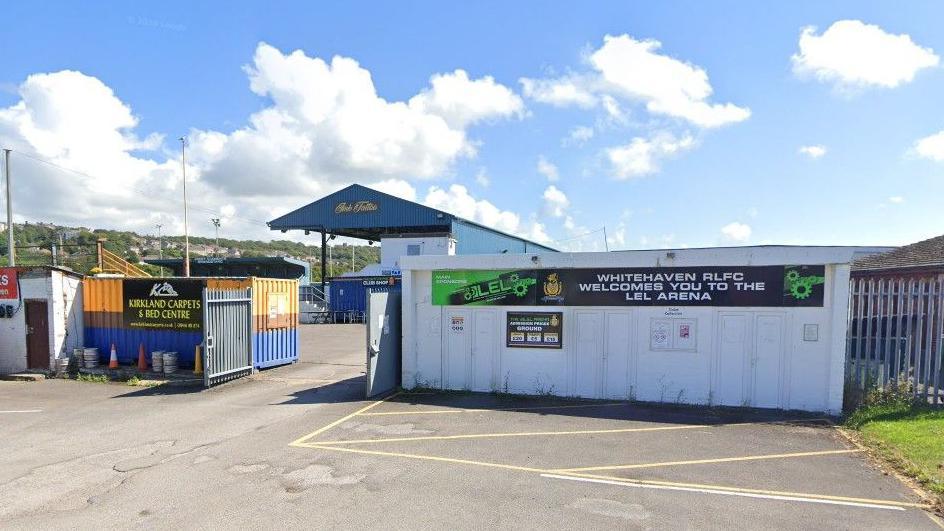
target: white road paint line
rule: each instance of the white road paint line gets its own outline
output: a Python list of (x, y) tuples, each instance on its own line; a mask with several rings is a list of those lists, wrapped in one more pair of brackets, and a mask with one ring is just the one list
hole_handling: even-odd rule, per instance
[(661, 490), (671, 490), (715, 494), (764, 499), (838, 505), (858, 507), (891, 510), (904, 511), (904, 507), (866, 503), (807, 498), (778, 495), (769, 495), (698, 488), (658, 485), (648, 485), (629, 482), (625, 482), (551, 474), (541, 474), (542, 477), (549, 478), (620, 486)]
[(36, 409), (34, 410), (0, 410), (0, 414), (5, 414), (26, 413), (38, 413), (42, 412), (42, 410)]

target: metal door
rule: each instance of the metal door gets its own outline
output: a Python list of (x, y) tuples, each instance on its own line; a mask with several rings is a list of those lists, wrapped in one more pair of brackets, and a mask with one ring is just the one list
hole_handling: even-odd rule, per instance
[(745, 406), (749, 403), (745, 398), (745, 366), (747, 362), (749, 345), (747, 340), (748, 336), (748, 314), (722, 313), (718, 322), (719, 334), (718, 383), (714, 400), (721, 405), (738, 406)]
[(470, 389), (471, 383), (471, 312), (467, 310), (460, 310), (448, 309), (443, 323), (444, 333), (443, 341), (445, 345), (444, 353), (443, 374), (444, 388), (453, 390)]
[(497, 333), (497, 323), (496, 312), (491, 310), (478, 310), (473, 312), (472, 363), (472, 390), (476, 391), (487, 392), (497, 389), (494, 370), (496, 353)]
[(757, 314), (755, 320), (754, 334), (755, 340), (753, 355), (751, 359), (753, 374), (753, 382), (751, 407), (776, 408), (780, 405), (784, 342), (784, 315), (778, 314)]
[(580, 397), (589, 398), (598, 398), (601, 390), (601, 382), (603, 371), (603, 360), (602, 356), (603, 344), (602, 324), (603, 318), (603, 312), (593, 311), (576, 311), (575, 315), (576, 319), (576, 351), (575, 394)]
[(625, 399), (630, 396), (630, 383), (629, 374), (630, 352), (632, 340), (632, 314), (628, 312), (606, 312), (606, 340), (604, 346), (604, 398)]
[(48, 307), (46, 300), (25, 300), (27, 339), (27, 369), (48, 369), (50, 353), (49, 342), (48, 315)]
[(401, 317), (400, 292), (376, 292), (370, 291), (367, 295), (367, 341), (366, 394), (368, 398), (392, 391), (400, 385), (401, 369), (400, 357), (401, 347)]
[(203, 350), (204, 366), (204, 383), (206, 387), (245, 376), (252, 373), (253, 367), (251, 340), (252, 301), (251, 289), (222, 290), (218, 289), (204, 289), (203, 300), (204, 326), (204, 346)]

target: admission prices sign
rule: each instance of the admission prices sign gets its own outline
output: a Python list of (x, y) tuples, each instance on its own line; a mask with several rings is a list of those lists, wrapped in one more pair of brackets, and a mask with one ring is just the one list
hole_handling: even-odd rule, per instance
[(562, 312), (507, 312), (506, 346), (511, 347), (536, 348), (562, 348)]
[(0, 300), (7, 299), (19, 299), (17, 270), (13, 268), (0, 268)]
[(715, 266), (693, 267), (551, 269), (503, 271), (463, 270), (437, 270), (432, 274), (432, 299), (434, 305), (514, 305), (537, 306), (668, 306), (769, 307), (822, 307), (824, 303), (825, 283), (825, 265), (783, 265), (779, 266)]
[(123, 298), (124, 308), (123, 315), (124, 327), (131, 328), (161, 329), (172, 331), (198, 331), (202, 329), (203, 321), (203, 296), (204, 281), (192, 279), (125, 279), (123, 283)]

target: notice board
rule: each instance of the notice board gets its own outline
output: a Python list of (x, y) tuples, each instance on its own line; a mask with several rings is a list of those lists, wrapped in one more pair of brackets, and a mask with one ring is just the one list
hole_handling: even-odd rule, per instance
[(506, 320), (506, 346), (521, 348), (551, 348), (558, 349), (562, 348), (562, 327), (563, 321), (562, 312), (508, 312)]

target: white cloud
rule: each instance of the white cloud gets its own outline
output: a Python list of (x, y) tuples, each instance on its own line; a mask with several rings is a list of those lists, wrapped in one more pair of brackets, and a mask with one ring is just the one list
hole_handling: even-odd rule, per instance
[(430, 187), (423, 202), (428, 206), (454, 214), (460, 217), (477, 222), (504, 232), (517, 233), (521, 230), (521, 220), (519, 215), (510, 211), (503, 211), (485, 199), (480, 200), (473, 197), (465, 186), (453, 183), (448, 189), (435, 186)]
[(481, 167), (477, 172), (475, 176), (475, 180), (478, 185), (484, 188), (489, 187), (491, 182), (488, 174), (485, 168)]
[(915, 142), (913, 149), (916, 154), (921, 157), (937, 162), (944, 162), (944, 130), (926, 137), (922, 138)]
[[(467, 135), (469, 126), (523, 115), (522, 99), (489, 76), (472, 79), (463, 69), (431, 76), (429, 85), (407, 101), (389, 101), (378, 95), (369, 72), (351, 58), (337, 57), (327, 61), (298, 52), (284, 53), (262, 42), (246, 70), (252, 92), (268, 101), (264, 108), (248, 117), (246, 124), (229, 133), (193, 129), (188, 135), (188, 185), (195, 233), (213, 234), (210, 225), (199, 221), (201, 216), (224, 217), (223, 235), (267, 239), (275, 235), (263, 224), (310, 199), (357, 181), (409, 199), (417, 196), (411, 180), (436, 177), (451, 170), (454, 161), (474, 156), (478, 142)], [(179, 146), (172, 141), (166, 149), (161, 135), (137, 135), (138, 119), (127, 105), (101, 80), (72, 70), (29, 76), (18, 88), (20, 101), (0, 110), (0, 145), (13, 148), (20, 184), (16, 188), (18, 214), (28, 219), (152, 232), (155, 222), (164, 223), (164, 232), (181, 234)], [(62, 170), (24, 157), (29, 153), (79, 173)], [(487, 205), (481, 205), (480, 218), (489, 218)], [(516, 214), (498, 212), (499, 222)]]
[(722, 227), (721, 232), (724, 239), (733, 242), (741, 243), (745, 242), (750, 238), (752, 231), (751, 227), (749, 225), (737, 222), (732, 222)]
[(579, 107), (588, 108), (593, 107), (598, 103), (598, 99), (587, 87), (588, 81), (574, 75), (555, 79), (542, 79), (520, 78), (519, 81), (522, 86), (522, 91), (525, 96), (539, 102), (561, 107), (574, 105)]
[(858, 20), (841, 20), (832, 24), (826, 31), (818, 35), (814, 27), (803, 28), (799, 41), (799, 52), (792, 56), (794, 72), (801, 76), (811, 76), (822, 82), (831, 82), (841, 89), (857, 88), (869, 86), (891, 88), (910, 82), (920, 70), (938, 65), (939, 58), (932, 49), (917, 45), (908, 34), (889, 34), (877, 25), (866, 24)]
[(537, 164), (537, 171), (542, 175), (548, 179), (548, 181), (555, 182), (559, 180), (559, 172), (557, 166), (550, 162), (542, 155), (539, 158)]
[(398, 179), (390, 179), (369, 185), (369, 187), (384, 193), (410, 201), (416, 201), (417, 196), (417, 192), (413, 185), (406, 181)]
[(888, 198), (888, 202), (895, 204), (901, 204), (905, 202), (905, 198), (901, 196), (892, 196)]
[(448, 74), (438, 74), (431, 77), (430, 81), (431, 87), (410, 99), (409, 107), (423, 112), (441, 116), (454, 128), (463, 128), (482, 120), (502, 117), (521, 116), (525, 110), (521, 98), (508, 88), (498, 83), (490, 76), (471, 81), (467, 73), (460, 69)]
[(608, 148), (605, 152), (611, 166), (613, 175), (619, 179), (628, 179), (659, 172), (661, 160), (692, 148), (695, 144), (694, 138), (689, 135), (678, 138), (669, 133), (659, 133), (650, 138), (636, 137), (628, 144), (624, 146)]
[(553, 185), (549, 185), (545, 190), (543, 194), (544, 208), (545, 213), (553, 217), (563, 217), (570, 204), (569, 200), (563, 192)]
[(827, 148), (822, 145), (809, 145), (807, 146), (802, 146), (798, 149), (798, 153), (806, 156), (812, 159), (817, 159), (823, 157), (827, 152)]
[(604, 39), (604, 45), (590, 56), (590, 61), (613, 92), (645, 102), (648, 112), (681, 118), (701, 127), (714, 127), (746, 120), (750, 115), (750, 110), (730, 103), (722, 104), (708, 103), (713, 91), (704, 69), (657, 52), (662, 44), (655, 40), (637, 40), (625, 34), (617, 37), (607, 35)]
[(560, 106), (575, 106), (586, 108), (601, 106), (611, 118), (623, 121), (625, 117), (617, 98), (630, 102), (642, 102), (650, 113), (683, 119), (697, 126), (706, 128), (717, 127), (746, 120), (751, 114), (749, 109), (729, 103), (714, 103), (710, 101), (713, 91), (706, 72), (703, 68), (660, 53), (661, 43), (655, 40), (638, 40), (626, 34), (616, 36), (606, 35), (602, 46), (588, 55), (591, 72), (547, 79), (521, 78), (524, 95), (539, 102)]
[(562, 145), (582, 145), (594, 137), (595, 132), (592, 127), (584, 126), (577, 126), (570, 130), (567, 137), (562, 141)]

